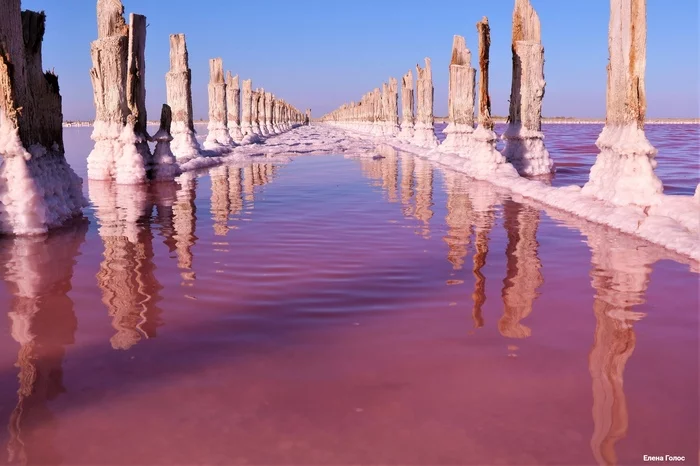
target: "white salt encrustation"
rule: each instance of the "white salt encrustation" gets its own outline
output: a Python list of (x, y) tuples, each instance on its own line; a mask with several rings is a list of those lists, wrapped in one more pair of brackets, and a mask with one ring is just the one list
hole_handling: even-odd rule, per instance
[(552, 173), (553, 163), (544, 144), (544, 136), (541, 130), (541, 121), (542, 101), (545, 91), (544, 68), (544, 49), (541, 42), (540, 20), (529, 0), (516, 0), (513, 15), (512, 46), (512, 78), (508, 127), (502, 136), (506, 144), (503, 152), (506, 158), (517, 170), (522, 175), (542, 175)]
[(226, 81), (226, 90), (227, 110), (228, 114), (227, 121), (229, 133), (234, 142), (239, 143), (241, 142), (244, 136), (241, 130), (241, 120), (240, 113), (241, 93), (238, 75), (232, 76), (231, 72), (227, 72)]
[(207, 137), (204, 143), (204, 148), (211, 150), (224, 150), (228, 148), (232, 148), (235, 144), (229, 133), (227, 119), (226, 84), (224, 78), (223, 63), (221, 58), (214, 58), (209, 60), (210, 68), (210, 81), (208, 86), (209, 106), (209, 115), (208, 132)]
[(92, 137), (96, 144), (87, 159), (88, 177), (95, 180), (115, 180), (120, 184), (139, 184), (147, 181), (152, 162), (152, 158), (147, 142), (145, 100), (145, 53), (146, 19), (142, 15), (130, 14), (130, 26), (126, 25), (123, 16), (124, 8), (119, 0), (97, 0), (98, 39), (90, 44), (93, 67), (90, 72), (93, 87), (96, 115)]
[(273, 104), (273, 97), (271, 92), (264, 92), (264, 124), (265, 132), (269, 135), (275, 133), (272, 122)]
[(51, 228), (59, 226), (80, 213), (86, 202), (82, 194), (82, 182), (65, 160), (62, 127), (62, 105), (57, 76), (51, 72), (43, 72), (41, 51), (46, 19), (44, 13), (21, 11), (20, 0), (5, 0), (0, 18), (0, 234), (26, 235), (43, 233)]
[(170, 145), (172, 152), (178, 160), (185, 161), (199, 155), (200, 146), (195, 136), (195, 130), (193, 122), (193, 112), (191, 86), (191, 72), (188, 62), (188, 53), (184, 34), (171, 34), (170, 39), (170, 68), (165, 77), (166, 83), (167, 103), (172, 112), (171, 134), (173, 138)]
[(663, 188), (661, 182), (654, 172), (656, 150), (648, 141), (644, 132), (646, 105), (644, 76), (646, 64), (646, 0), (611, 0), (609, 31), (609, 61), (607, 69), (606, 124), (596, 143), (601, 152), (591, 170), (588, 183), (583, 188), (583, 192), (618, 205), (637, 205), (646, 206), (659, 203)]
[(253, 134), (252, 121), (252, 80), (248, 79), (243, 81), (242, 85), (241, 100), (241, 130), (244, 136), (251, 135)]
[(414, 128), (414, 137), (412, 142), (420, 147), (429, 148), (435, 148), (439, 144), (434, 132), (434, 116), (433, 112), (434, 94), (434, 90), (432, 80), (431, 62), (429, 58), (425, 58), (425, 69), (416, 64), (417, 76), (417, 109), (416, 120)]
[(396, 78), (390, 77), (387, 89), (386, 112), (386, 121), (384, 134), (387, 136), (397, 136), (400, 130), (399, 128), (398, 107), (398, 83)]
[(258, 125), (260, 129), (260, 133), (263, 137), (269, 135), (269, 131), (266, 124), (267, 112), (267, 94), (263, 88), (258, 91), (259, 96), (258, 101)]
[(449, 68), (448, 99), (448, 108), (449, 122), (444, 131), (446, 138), (439, 147), (440, 151), (453, 152), (459, 152), (469, 147), (471, 134), (474, 130), (474, 110), (475, 70), (471, 65), (471, 52), (467, 49), (464, 37), (455, 34), (453, 42), (451, 62)]
[(172, 109), (165, 103), (162, 107), (159, 131), (151, 139), (157, 143), (154, 150), (153, 179), (159, 181), (170, 181), (180, 174), (180, 170), (177, 164), (176, 159), (171, 149), (173, 138), (171, 134), (172, 116)]
[(397, 136), (400, 140), (409, 141), (413, 138), (414, 120), (414, 100), (413, 77), (412, 72), (410, 69), (402, 78), (401, 96), (402, 106), (402, 117), (400, 127), (400, 131)]
[(251, 129), (253, 134), (257, 135), (261, 135), (262, 133), (260, 126), (259, 118), (260, 114), (260, 102), (261, 98), (260, 89), (255, 89), (251, 95)]

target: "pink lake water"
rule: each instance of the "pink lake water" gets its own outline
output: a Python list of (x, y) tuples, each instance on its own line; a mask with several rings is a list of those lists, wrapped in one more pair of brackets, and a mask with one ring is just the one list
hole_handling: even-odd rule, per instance
[[(685, 464), (699, 464), (699, 286), (696, 265), (664, 249), (537, 204), (403, 153), (384, 151), (385, 159), (348, 158), (335, 154), (296, 157), (290, 162), (241, 164), (215, 168), (172, 182), (142, 188), (85, 182), (91, 204), (83, 221), (41, 238), (0, 239), (0, 304), (9, 317), (0, 321), (0, 420), (8, 423), (0, 438), (10, 464), (553, 464), (643, 464), (643, 455), (685, 455)], [(646, 135), (659, 151), (657, 171), (669, 193), (692, 194), (698, 181), (699, 126), (648, 126)], [(559, 167), (553, 185), (584, 184), (596, 153), (597, 125), (545, 125), (546, 144)], [(65, 133), (69, 162), (86, 179), (85, 159), (91, 148), (90, 128), (70, 128)]]

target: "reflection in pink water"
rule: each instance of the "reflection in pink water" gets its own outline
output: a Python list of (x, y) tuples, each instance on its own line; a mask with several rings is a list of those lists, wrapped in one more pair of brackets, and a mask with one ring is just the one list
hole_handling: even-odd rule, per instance
[(282, 166), (268, 163), (221, 167), (198, 175), (188, 174), (177, 183), (138, 187), (85, 183), (91, 200), (90, 224), (78, 223), (44, 238), (0, 240), (2, 286), (0, 296), (9, 316), (0, 332), (0, 416), (9, 426), (2, 440), (9, 463), (119, 464), (641, 464), (643, 454), (684, 454), (690, 463), (698, 462), (698, 280), (686, 260), (662, 249), (562, 213), (510, 197), (507, 193), (384, 147), (381, 160), (347, 159), (338, 156), (302, 157)]

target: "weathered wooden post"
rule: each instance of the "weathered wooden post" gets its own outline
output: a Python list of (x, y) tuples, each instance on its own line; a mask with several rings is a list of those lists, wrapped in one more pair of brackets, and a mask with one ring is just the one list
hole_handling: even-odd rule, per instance
[(387, 110), (385, 135), (390, 136), (397, 136), (399, 132), (398, 107), (398, 83), (396, 78), (391, 77), (389, 80), (387, 102)]
[(470, 135), (471, 147), (466, 153), (469, 163), (470, 174), (477, 177), (485, 176), (497, 169), (497, 167), (505, 162), (505, 158), (500, 152), (496, 150), (497, 136), (493, 130), (494, 124), (491, 115), (491, 107), (489, 91), (489, 66), (490, 44), (490, 29), (487, 17), (483, 17), (476, 25), (479, 38), (479, 103), (478, 124), (476, 130)]
[(270, 133), (266, 124), (267, 116), (267, 94), (263, 87), (259, 91), (258, 112), (258, 116), (260, 132), (261, 136), (266, 136)]
[(414, 101), (413, 78), (412, 72), (410, 69), (402, 78), (401, 98), (402, 102), (402, 119), (398, 138), (405, 141), (409, 141), (413, 138), (414, 118)]
[(203, 146), (207, 149), (220, 150), (224, 148), (229, 148), (235, 145), (229, 134), (227, 118), (228, 115), (226, 101), (226, 84), (224, 78), (223, 63), (221, 58), (214, 58), (209, 60), (210, 68), (210, 81), (208, 86), (209, 106), (209, 113), (208, 134)]
[(145, 16), (130, 14), (130, 26), (126, 25), (123, 16), (124, 7), (119, 0), (97, 0), (98, 39), (91, 44), (92, 67), (91, 74), (96, 110), (96, 116), (92, 138), (95, 142), (95, 147), (88, 157), (88, 178), (96, 180), (115, 180), (120, 184), (138, 184), (146, 181), (152, 166), (152, 158), (147, 143), (145, 101), (145, 43), (146, 25)]
[(507, 254), (507, 275), (503, 282), (504, 286), (502, 292), (504, 307), (504, 313), (498, 323), (499, 332), (504, 336), (510, 338), (525, 338), (531, 336), (531, 329), (520, 322), (532, 312), (534, 302), (539, 295), (537, 291), (544, 281), (540, 271), (541, 263), (538, 254), (537, 230), (540, 220), (539, 211), (535, 208), (509, 200), (504, 203), (504, 227), (508, 235)]
[(260, 93), (260, 89), (255, 89), (257, 90), (252, 91), (251, 106), (251, 121), (252, 133), (257, 135), (261, 135), (261, 130), (259, 122), (260, 101), (261, 97)]
[(544, 49), (541, 42), (540, 20), (529, 0), (515, 0), (513, 15), (512, 46), (513, 69), (508, 126), (502, 137), (506, 143), (504, 154), (507, 160), (523, 175), (542, 175), (552, 173), (553, 163), (544, 144), (544, 136), (541, 130), (541, 119), (542, 101), (545, 91), (544, 68)]
[(264, 104), (265, 116), (264, 114), (265, 119), (264, 123), (265, 129), (268, 135), (274, 134), (273, 124), (272, 123), (273, 101), (273, 95), (269, 92), (264, 92)]
[(425, 58), (425, 69), (416, 64), (417, 74), (417, 113), (415, 126), (413, 143), (419, 146), (427, 148), (434, 148), (438, 146), (438, 141), (434, 132), (434, 117), (433, 112), (434, 90), (432, 80), (431, 62), (429, 58)]
[(165, 77), (166, 83), (167, 103), (172, 111), (172, 117), (171, 134), (173, 138), (170, 145), (172, 152), (178, 160), (186, 160), (199, 155), (200, 147), (195, 135), (193, 120), (193, 114), (191, 84), (191, 72), (188, 62), (188, 53), (184, 34), (171, 34), (170, 39), (170, 69)]
[(235, 143), (240, 143), (243, 138), (243, 134), (241, 130), (240, 105), (241, 98), (240, 94), (239, 75), (232, 76), (231, 72), (227, 72), (226, 81), (227, 118), (227, 122), (229, 134)]
[(149, 136), (147, 130), (147, 119), (145, 98), (146, 94), (145, 83), (145, 51), (147, 22), (145, 16), (132, 13), (129, 16), (129, 27), (127, 73), (126, 89), (127, 103), (131, 114), (134, 118), (134, 132), (136, 136), (136, 148), (143, 158), (147, 174), (150, 178), (150, 172), (153, 168), (153, 158), (148, 145)]
[(241, 116), (241, 130), (244, 136), (253, 134), (252, 127), (252, 80), (248, 79), (243, 81), (242, 85)]
[(452, 55), (449, 71), (448, 102), (449, 123), (444, 131), (446, 138), (440, 146), (440, 151), (454, 152), (463, 151), (469, 148), (471, 135), (473, 131), (474, 119), (474, 104), (475, 70), (471, 65), (471, 52), (467, 49), (464, 37), (455, 35), (453, 40)]
[(618, 205), (630, 205), (649, 206), (659, 202), (663, 187), (661, 182), (654, 172), (657, 163), (655, 157), (657, 151), (648, 141), (644, 132), (644, 125), (646, 109), (645, 87), (646, 47), (646, 0), (610, 0), (611, 10), (609, 26), (609, 62), (607, 68), (606, 123), (596, 143), (600, 152), (591, 170), (588, 183), (583, 187), (583, 192)]
[(3, 0), (0, 18), (0, 190), (3, 194), (0, 203), (0, 234), (38, 234), (59, 226), (72, 217), (79, 215), (86, 202), (82, 194), (82, 182), (65, 160), (62, 127), (62, 105), (57, 76), (52, 72), (44, 72), (42, 64), (42, 45), (46, 18), (44, 14), (31, 11), (21, 11), (20, 0)]

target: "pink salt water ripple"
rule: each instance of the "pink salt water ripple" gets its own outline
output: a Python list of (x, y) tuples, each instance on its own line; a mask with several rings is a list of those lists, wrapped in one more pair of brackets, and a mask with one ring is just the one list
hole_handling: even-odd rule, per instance
[[(0, 440), (15, 463), (112, 464), (639, 464), (644, 454), (659, 452), (686, 456), (690, 464), (698, 462), (698, 280), (684, 259), (644, 242), (527, 202), (405, 154), (389, 154), (384, 160), (345, 159), (338, 155), (299, 157), (286, 165), (260, 164), (228, 167), (181, 182), (141, 188), (85, 183), (92, 202), (87, 220), (40, 239), (0, 239), (1, 302), (9, 317), (0, 329), (0, 416), (9, 426)], [(567, 183), (583, 183), (596, 146), (583, 143), (562, 155), (566, 128), (544, 127), (552, 156), (577, 164)], [(692, 144), (671, 130), (660, 130), (686, 168), (695, 163), (685, 151)], [(682, 179), (678, 189), (690, 189), (693, 180)], [(81, 147), (87, 155), (89, 132)]]

